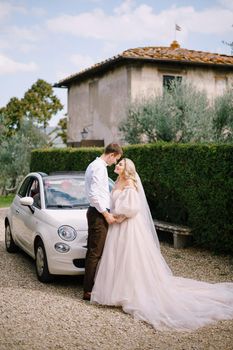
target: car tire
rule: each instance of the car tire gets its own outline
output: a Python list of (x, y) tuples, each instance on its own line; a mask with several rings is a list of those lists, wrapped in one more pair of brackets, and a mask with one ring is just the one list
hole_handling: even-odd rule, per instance
[(35, 252), (35, 258), (36, 272), (38, 280), (43, 283), (47, 283), (51, 282), (52, 278), (52, 276), (49, 272), (48, 266), (46, 253), (44, 245), (42, 241), (40, 240), (39, 240), (36, 245)]
[(10, 230), (10, 225), (7, 223), (5, 227), (5, 245), (7, 252), (12, 253), (16, 253), (18, 251), (18, 247), (15, 243), (12, 237), (11, 228)]

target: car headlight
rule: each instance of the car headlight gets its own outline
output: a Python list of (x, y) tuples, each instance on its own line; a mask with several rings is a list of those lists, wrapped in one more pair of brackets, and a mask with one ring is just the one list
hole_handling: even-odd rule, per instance
[(62, 239), (66, 241), (72, 241), (77, 237), (77, 233), (76, 230), (72, 227), (68, 225), (62, 225), (64, 226), (60, 226), (58, 230), (58, 234), (60, 237)]

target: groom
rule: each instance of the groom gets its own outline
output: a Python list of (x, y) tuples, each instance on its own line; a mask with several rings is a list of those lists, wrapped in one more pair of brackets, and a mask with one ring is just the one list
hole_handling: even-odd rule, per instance
[(92, 288), (94, 284), (94, 279), (98, 263), (101, 257), (104, 246), (108, 228), (108, 225), (114, 223), (115, 219), (109, 211), (110, 207), (110, 196), (108, 178), (107, 166), (110, 166), (114, 164), (120, 159), (123, 154), (122, 148), (118, 144), (110, 143), (105, 149), (103, 154), (90, 163), (86, 170), (85, 177), (85, 185), (87, 197), (90, 204), (87, 212), (88, 230), (87, 252), (85, 265), (84, 288), (83, 300), (90, 300)]

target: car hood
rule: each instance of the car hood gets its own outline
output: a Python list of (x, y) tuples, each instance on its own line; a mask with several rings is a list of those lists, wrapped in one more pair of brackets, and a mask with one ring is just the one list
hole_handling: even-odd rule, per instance
[(87, 231), (87, 220), (86, 215), (87, 209), (61, 209), (57, 210), (45, 209), (40, 211), (41, 216), (41, 220), (44, 221), (53, 226), (58, 227), (62, 225), (69, 225), (73, 227), (77, 230)]

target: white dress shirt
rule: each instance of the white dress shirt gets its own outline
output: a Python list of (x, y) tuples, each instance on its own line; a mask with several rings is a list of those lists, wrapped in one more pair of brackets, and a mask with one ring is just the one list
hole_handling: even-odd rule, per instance
[(105, 211), (110, 208), (110, 196), (108, 179), (107, 164), (105, 161), (98, 157), (94, 161), (90, 163), (86, 170), (85, 175), (85, 187), (87, 198), (93, 208), (94, 207), (101, 213)]

